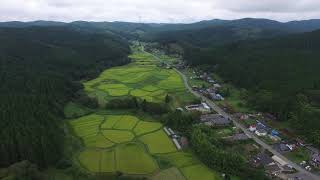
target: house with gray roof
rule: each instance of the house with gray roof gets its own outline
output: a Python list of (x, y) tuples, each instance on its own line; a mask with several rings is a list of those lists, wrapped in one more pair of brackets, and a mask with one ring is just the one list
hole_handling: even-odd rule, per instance
[(200, 119), (201, 122), (209, 126), (227, 126), (231, 124), (231, 120), (230, 119), (219, 114), (205, 114), (207, 115), (202, 115)]

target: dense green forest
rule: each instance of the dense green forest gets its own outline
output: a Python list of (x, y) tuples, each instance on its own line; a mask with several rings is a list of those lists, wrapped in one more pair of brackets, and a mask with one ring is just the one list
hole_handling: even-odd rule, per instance
[(281, 121), (291, 121), (291, 126), (307, 137), (310, 141), (320, 146), (319, 140), (320, 138), (320, 123), (317, 118), (320, 117), (320, 112), (319, 108), (320, 100), (320, 72), (318, 68), (320, 65), (320, 31), (315, 31), (309, 33), (299, 34), (267, 39), (239, 41), (220, 46), (209, 48), (204, 48), (182, 41), (177, 43), (183, 48), (183, 57), (190, 65), (207, 65), (208, 71), (214, 72), (221, 76), (227, 82), (231, 82), (240, 88), (248, 89), (241, 95), (247, 100), (248, 104), (259, 111), (270, 112), (276, 115)]
[(7, 166), (15, 162), (23, 160), (28, 160), (43, 167), (55, 164), (62, 156), (64, 136), (63, 125), (62, 121), (63, 117), (63, 107), (66, 102), (73, 98), (79, 98), (79, 93), (75, 93), (83, 87), (78, 81), (82, 79), (93, 78), (102, 70), (108, 67), (124, 64), (130, 62), (127, 57), (130, 52), (128, 44), (120, 38), (115, 36), (106, 34), (88, 33), (66, 27), (29, 27), (27, 28), (0, 28), (0, 126), (1, 130), (0, 135), (0, 166)]

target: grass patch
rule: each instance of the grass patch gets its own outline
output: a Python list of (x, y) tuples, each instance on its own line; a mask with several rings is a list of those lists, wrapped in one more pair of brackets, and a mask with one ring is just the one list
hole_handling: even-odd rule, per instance
[(159, 131), (145, 135), (141, 137), (140, 138), (141, 141), (148, 146), (149, 151), (153, 154), (160, 153), (167, 153), (176, 151), (176, 147), (175, 146), (171, 140), (165, 133), (163, 130), (159, 130)]
[(308, 161), (310, 159), (310, 155), (308, 151), (304, 148), (299, 148), (294, 151), (290, 152), (289, 151), (286, 155), (289, 159), (298, 164), (302, 162), (303, 161)]
[(129, 174), (148, 174), (152, 173), (156, 170), (158, 169), (157, 164), (156, 164), (151, 156), (145, 152), (143, 147), (135, 143), (125, 144), (127, 145), (118, 146), (116, 149), (117, 169), (119, 171)]

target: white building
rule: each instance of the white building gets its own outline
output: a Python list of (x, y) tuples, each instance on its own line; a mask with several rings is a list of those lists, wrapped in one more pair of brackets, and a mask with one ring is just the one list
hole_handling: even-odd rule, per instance
[(258, 130), (256, 130), (255, 133), (257, 136), (266, 136), (267, 135), (267, 131), (266, 131), (262, 129)]
[(163, 128), (165, 132), (168, 136), (171, 136), (171, 134), (166, 127)]

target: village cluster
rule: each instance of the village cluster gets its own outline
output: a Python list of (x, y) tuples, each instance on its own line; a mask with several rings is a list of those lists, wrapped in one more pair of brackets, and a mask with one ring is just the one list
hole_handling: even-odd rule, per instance
[[(320, 168), (320, 151), (316, 148), (311, 145), (312, 144), (307, 144), (302, 140), (293, 136), (291, 137), (284, 132), (280, 132), (277, 130), (269, 126), (265, 122), (268, 118), (274, 119), (271, 114), (267, 114), (263, 115), (262, 113), (254, 114), (246, 114), (238, 113), (234, 115), (243, 124), (247, 126), (250, 131), (260, 137), (264, 140), (269, 144), (273, 146), (278, 152), (286, 156), (291, 153), (295, 153), (299, 151), (304, 151), (309, 154), (309, 158), (297, 163), (308, 171), (317, 170)], [(252, 119), (256, 119), (253, 122)]]
[[(293, 136), (288, 136), (282, 129), (278, 130), (267, 123), (268, 118), (274, 121), (275, 117), (267, 113), (258, 113), (254, 114), (236, 113), (230, 111), (225, 107), (221, 108), (232, 114), (233, 118), (246, 127), (251, 134), (247, 134), (240, 129), (234, 126), (233, 122), (228, 118), (220, 114), (217, 114), (205, 101), (198, 104), (192, 104), (182, 108), (176, 108), (180, 111), (198, 111), (202, 114), (198, 122), (199, 124), (203, 124), (211, 127), (215, 129), (223, 134), (221, 138), (235, 142), (236, 141), (245, 142), (247, 143), (241, 143), (244, 148), (248, 150), (248, 158), (253, 167), (264, 167), (266, 173), (270, 178), (287, 179), (309, 179), (304, 173), (300, 173), (280, 157), (259, 146), (252, 140), (250, 136), (256, 136), (263, 141), (271, 146), (282, 155), (289, 158), (291, 153), (296, 155), (294, 156), (300, 156), (299, 151), (307, 152), (308, 157), (301, 161), (293, 161), (297, 164), (304, 168), (308, 171), (312, 171), (316, 173), (320, 170), (320, 151), (311, 145), (306, 143), (302, 140)], [(225, 101), (225, 97), (220, 93), (223, 86), (220, 82), (212, 78), (211, 74), (206, 72), (194, 70), (185, 65), (183, 61), (179, 61), (174, 67), (181, 71), (190, 70), (188, 77), (192, 87), (192, 90), (214, 101)], [(169, 128), (164, 128), (165, 131), (172, 139), (178, 150), (182, 148), (188, 144), (188, 139), (185, 137), (181, 137)], [(167, 68), (174, 68), (170, 65), (164, 62), (163, 66)], [(195, 81), (199, 83), (191, 83)], [(224, 134), (226, 132), (232, 132)]]
[[(308, 153), (308, 158), (299, 162), (295, 162), (307, 170), (315, 172), (320, 170), (320, 151), (310, 144), (307, 144), (302, 140), (293, 136), (287, 136), (287, 134), (277, 130), (265, 123), (265, 120), (270, 119), (275, 119), (275, 117), (267, 113), (246, 114), (240, 113), (234, 113), (233, 117), (237, 119), (241, 124), (245, 125), (252, 134), (257, 136), (266, 143), (271, 145), (281, 154), (287, 157), (292, 153), (293, 154), (302, 151)], [(303, 173), (296, 173), (296, 171), (293, 167), (277, 156), (268, 151), (262, 150), (256, 145), (252, 143), (258, 148), (260, 152), (252, 156), (250, 160), (253, 166), (262, 166), (266, 169), (266, 174), (271, 177), (275, 177), (283, 179), (307, 179)], [(199, 123), (201, 123), (213, 127), (224, 127), (232, 125), (232, 121), (229, 119), (219, 114), (211, 114), (212, 110), (205, 101), (198, 104), (189, 105), (184, 108), (188, 111), (198, 111), (202, 113)], [(189, 79), (199, 79), (209, 84), (209, 87), (205, 87), (193, 86), (192, 89), (197, 92), (210, 99), (216, 101), (222, 101), (226, 99), (222, 95), (218, 93), (222, 86), (213, 79), (205, 72), (200, 74), (194, 71), (193, 72), (193, 76)], [(231, 139), (236, 140), (246, 140), (250, 138), (245, 133), (237, 131), (239, 133), (234, 134)], [(177, 68), (182, 69), (184, 68), (184, 64), (179, 64)]]

